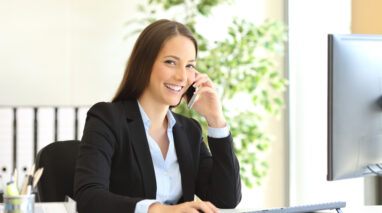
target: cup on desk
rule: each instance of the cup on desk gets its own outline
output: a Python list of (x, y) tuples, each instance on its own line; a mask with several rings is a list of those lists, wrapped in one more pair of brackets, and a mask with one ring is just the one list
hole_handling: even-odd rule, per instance
[(29, 195), (11, 196), (4, 196), (4, 213), (34, 213), (35, 195), (36, 194), (27, 194)]

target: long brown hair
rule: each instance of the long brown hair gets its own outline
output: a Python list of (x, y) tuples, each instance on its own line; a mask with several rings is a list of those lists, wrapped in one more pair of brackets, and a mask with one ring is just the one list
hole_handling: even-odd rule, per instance
[(182, 35), (190, 39), (194, 43), (196, 54), (198, 53), (198, 45), (196, 40), (189, 29), (184, 25), (178, 22), (162, 19), (151, 24), (145, 28), (139, 36), (136, 42), (127, 64), (122, 81), (112, 101), (113, 102), (125, 100), (133, 98), (138, 99), (141, 95), (146, 87), (148, 86), (154, 62), (156, 60), (157, 56), (163, 45), (167, 40), (177, 35)]

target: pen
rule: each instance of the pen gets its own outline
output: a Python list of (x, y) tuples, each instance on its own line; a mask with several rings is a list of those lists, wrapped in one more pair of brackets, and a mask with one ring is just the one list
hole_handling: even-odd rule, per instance
[(33, 187), (34, 189), (37, 185), (37, 184), (43, 173), (44, 168), (41, 168), (37, 170), (34, 175), (33, 180)]
[(27, 194), (28, 186), (32, 184), (29, 182), (31, 182), (33, 178), (33, 174), (35, 169), (35, 164), (33, 164), (28, 174), (27, 176), (26, 174), (25, 180), (23, 184), (23, 186), (21, 190), (21, 195), (23, 195)]
[(28, 184), (28, 179), (29, 179), (27, 174), (25, 174), (23, 183), (21, 187), (20, 193), (23, 194), (24, 190), (26, 193), (26, 191)]
[(33, 176), (29, 175), (28, 178), (28, 182), (27, 189), (24, 195), (28, 195), (32, 193), (32, 186), (33, 180)]
[(12, 180), (13, 180), (17, 188), (18, 186), (18, 173), (17, 168), (15, 168), (12, 176)]

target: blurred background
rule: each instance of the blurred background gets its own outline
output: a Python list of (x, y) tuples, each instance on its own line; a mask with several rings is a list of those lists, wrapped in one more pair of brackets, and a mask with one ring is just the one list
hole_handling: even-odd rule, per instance
[[(0, 118), (0, 160), (1, 172), (4, 177), (15, 167), (25, 170), (32, 163), (34, 154), (28, 154), (27, 161), (13, 155), (12, 151), (19, 155), (33, 148), (32, 139), (33, 108), (38, 107), (52, 108), (47, 114), (54, 114), (54, 108), (78, 107), (80, 111), (58, 112), (65, 118), (74, 113), (78, 119), (78, 126), (56, 138), (54, 134), (41, 131), (39, 138), (42, 142), (35, 148), (35, 152), (46, 144), (55, 140), (73, 139), (73, 134), (80, 138), (87, 107), (99, 101), (110, 101), (119, 85), (123, 74), (125, 65), (138, 34), (131, 34), (137, 27), (126, 23), (137, 18), (142, 18), (142, 13), (138, 8), (139, 4), (144, 5), (143, 1), (133, 0), (95, 1), (85, 0), (35, 0), (31, 1), (19, 0), (0, 0), (0, 104), (3, 111)], [(376, 204), (376, 199), (370, 191), (373, 187), (373, 178), (362, 178), (330, 182), (326, 182), (327, 162), (327, 119), (327, 33), (382, 33), (381, 15), (382, 3), (377, 0), (323, 0), (319, 1), (307, 0), (237, 0), (216, 6), (208, 17), (199, 20), (195, 26), (197, 31), (207, 37), (223, 41), (227, 24), (234, 17), (239, 17), (256, 25), (260, 25), (270, 18), (286, 25), (287, 39), (280, 55), (275, 57), (277, 70), (289, 82), (285, 91), (282, 95), (284, 106), (277, 115), (267, 115), (263, 122), (265, 129), (271, 136), (268, 149), (263, 156), (268, 165), (267, 175), (262, 178), (261, 184), (253, 184), (253, 188), (245, 187), (239, 208), (260, 208), (344, 200), (350, 205)], [(29, 110), (25, 115), (18, 113), (20, 119), (28, 122), (22, 128), (26, 129), (24, 133), (18, 132), (20, 141), (24, 138), (20, 135), (30, 134), (30, 139), (18, 142), (25, 145), (16, 149), (13, 142), (12, 113), (15, 108)], [(164, 14), (162, 18), (170, 18)]]

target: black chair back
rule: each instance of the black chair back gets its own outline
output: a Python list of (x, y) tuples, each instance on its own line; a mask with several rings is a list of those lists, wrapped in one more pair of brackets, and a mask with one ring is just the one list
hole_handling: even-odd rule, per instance
[(43, 174), (40, 180), (37, 185), (37, 189), (38, 197), (40, 202), (61, 202), (65, 201), (65, 196), (73, 197), (73, 188), (74, 176), (76, 160), (79, 148), (80, 142), (76, 140), (68, 141), (54, 142), (46, 146), (38, 152), (36, 159), (36, 169), (43, 167), (44, 169)]

